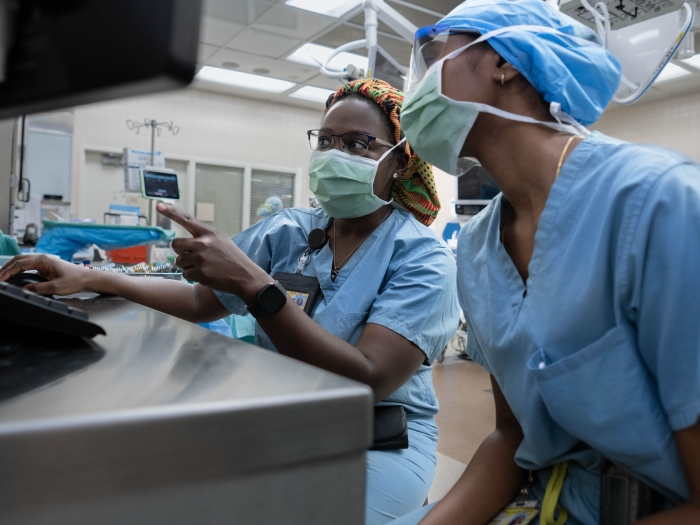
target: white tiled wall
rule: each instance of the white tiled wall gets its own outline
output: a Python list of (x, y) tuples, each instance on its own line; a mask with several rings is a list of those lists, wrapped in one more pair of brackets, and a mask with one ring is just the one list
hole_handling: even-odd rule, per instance
[(176, 137), (166, 130), (156, 140), (156, 149), (168, 156), (215, 159), (233, 162), (262, 164), (303, 170), (302, 193), (302, 204), (307, 205), (310, 194), (307, 171), (310, 153), (305, 131), (319, 126), (323, 109), (314, 110), (280, 105), (191, 89), (75, 108), (73, 180), (72, 202), (77, 203), (80, 196), (79, 186), (81, 163), (81, 147), (87, 146), (110, 149), (127, 147), (146, 150), (150, 150), (150, 130), (142, 129), (139, 135), (127, 129), (126, 120), (156, 119), (160, 121), (172, 121), (181, 128)]
[(680, 152), (700, 163), (700, 93), (693, 93), (636, 105), (611, 108), (592, 128), (614, 137), (636, 143), (651, 144), (666, 147)]

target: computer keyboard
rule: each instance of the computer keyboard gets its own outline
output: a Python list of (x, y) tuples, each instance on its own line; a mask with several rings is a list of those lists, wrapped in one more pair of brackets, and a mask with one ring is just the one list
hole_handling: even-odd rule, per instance
[(45, 297), (19, 287), (0, 281), (0, 319), (28, 327), (34, 327), (53, 332), (92, 338), (99, 334), (106, 335), (104, 329), (98, 325), (89, 321), (87, 313), (82, 310), (71, 307), (59, 301)]

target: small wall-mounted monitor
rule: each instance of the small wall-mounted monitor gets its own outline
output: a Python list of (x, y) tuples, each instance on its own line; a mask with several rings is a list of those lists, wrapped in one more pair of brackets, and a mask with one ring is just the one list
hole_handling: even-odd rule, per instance
[(456, 187), (455, 212), (459, 215), (474, 215), (483, 210), (500, 191), (496, 183), (487, 170), (477, 163), (474, 163), (472, 167), (463, 175), (456, 178)]
[(147, 199), (170, 200), (180, 200), (180, 196), (178, 176), (174, 170), (163, 168), (149, 167), (141, 168), (141, 188), (142, 196)]

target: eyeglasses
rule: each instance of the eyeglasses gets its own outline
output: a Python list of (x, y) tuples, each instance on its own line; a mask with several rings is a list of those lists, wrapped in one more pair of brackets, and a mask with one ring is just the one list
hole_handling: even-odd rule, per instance
[(389, 147), (394, 147), (394, 144), (382, 140), (368, 134), (356, 132), (350, 132), (339, 135), (323, 130), (316, 129), (307, 131), (310, 146), (312, 150), (319, 151), (327, 151), (331, 149), (335, 142), (335, 137), (339, 138), (342, 150), (348, 154), (356, 156), (365, 156), (371, 143), (375, 141), (379, 144)]

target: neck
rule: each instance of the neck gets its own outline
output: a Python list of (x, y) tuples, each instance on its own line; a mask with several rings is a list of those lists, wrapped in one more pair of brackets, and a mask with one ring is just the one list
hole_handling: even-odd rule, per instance
[[(541, 126), (504, 120), (490, 115), (479, 115), (488, 118), (487, 126), (478, 126), (488, 130), (474, 129), (474, 136), (478, 137), (472, 148), (481, 163), (494, 179), (517, 215), (522, 219), (537, 222), (544, 208), (551, 188), (557, 176), (557, 167), (564, 148), (571, 135), (563, 133)], [(581, 139), (575, 139), (568, 149), (564, 159), (565, 160)]]
[(388, 216), (391, 205), (384, 205), (374, 212), (368, 215), (356, 218), (344, 219), (334, 219), (336, 231), (338, 236), (347, 237), (362, 237), (367, 235), (379, 226), (379, 224)]

